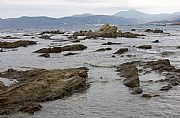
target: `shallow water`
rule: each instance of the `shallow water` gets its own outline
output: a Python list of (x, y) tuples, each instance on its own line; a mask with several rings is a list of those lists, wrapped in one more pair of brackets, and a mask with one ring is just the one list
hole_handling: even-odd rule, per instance
[[(175, 48), (180, 45), (180, 27), (157, 27), (160, 29), (164, 29), (172, 35), (162, 34), (143, 33), (141, 30), (149, 27), (147, 26), (139, 26), (136, 28), (141, 29), (137, 33), (147, 34), (147, 36), (135, 39), (120, 38), (112, 39), (84, 40), (80, 42), (88, 47), (88, 49), (83, 51), (77, 51), (79, 54), (67, 57), (63, 56), (66, 52), (58, 54), (51, 54), (51, 58), (38, 57), (39, 54), (31, 53), (38, 49), (50, 46), (59, 45), (67, 45), (72, 43), (68, 41), (61, 41), (61, 38), (66, 39), (66, 38), (60, 35), (56, 36), (54, 40), (44, 40), (36, 37), (34, 40), (38, 41), (38, 45), (26, 47), (18, 48), (17, 51), (6, 50), (7, 52), (0, 53), (0, 72), (11, 68), (23, 70), (34, 68), (43, 68), (47, 69), (64, 68), (69, 68), (85, 66), (89, 68), (88, 77), (87, 81), (90, 83), (90, 87), (84, 94), (74, 94), (73, 96), (51, 102), (42, 103), (43, 109), (33, 115), (19, 113), (9, 116), (0, 116), (6, 118), (77, 118), (150, 118), (180, 118), (180, 92), (179, 94), (180, 89), (179, 85), (168, 92), (161, 92), (157, 91), (165, 84), (161, 83), (147, 83), (143, 81), (164, 79), (164, 76), (154, 73), (144, 75), (140, 76), (141, 84), (145, 93), (152, 93), (159, 94), (162, 96), (149, 99), (140, 98), (140, 95), (134, 95), (130, 94), (129, 89), (122, 84), (122, 78), (118, 76), (116, 69), (112, 67), (122, 63), (134, 61), (146, 61), (150, 60), (163, 59), (165, 58), (170, 59), (172, 65), (180, 69), (180, 49)], [(122, 57), (120, 55), (116, 55), (116, 59), (111, 57), (118, 49), (125, 47), (129, 47), (129, 52)], [(134, 47), (143, 44), (151, 44), (154, 49), (146, 50), (138, 49)], [(109, 41), (119, 43), (124, 43), (121, 45), (102, 46), (101, 43), (105, 43)], [(109, 47), (114, 50), (103, 52), (93, 52), (96, 50), (105, 47)], [(176, 53), (163, 57), (160, 53), (165, 51), (171, 51)], [(132, 27), (123, 27), (123, 31), (129, 31)], [(155, 40), (158, 40), (162, 43), (151, 43)], [(12, 34), (21, 35), (24, 33), (16, 32)], [(136, 57), (126, 57), (129, 55), (136, 55)], [(29, 37), (24, 37), (24, 39), (33, 40)], [(7, 33), (11, 34), (11, 32), (6, 32)], [(91, 66), (96, 65), (98, 66)]]

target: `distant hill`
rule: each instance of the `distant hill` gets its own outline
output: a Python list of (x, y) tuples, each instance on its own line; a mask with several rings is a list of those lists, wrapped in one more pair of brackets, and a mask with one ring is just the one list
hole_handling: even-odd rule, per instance
[(132, 9), (131, 10), (125, 11), (121, 11), (113, 15), (115, 16), (127, 18), (135, 18), (139, 20), (140, 21), (145, 22), (143, 23), (157, 21), (163, 21), (161, 20), (165, 21), (170, 20), (170, 21), (176, 19), (180, 14), (180, 12), (178, 12), (170, 14), (148, 14)]
[(101, 24), (105, 24), (107, 23), (117, 25), (132, 24), (136, 24), (137, 22), (137, 20), (136, 19), (128, 18), (124, 18), (115, 16), (101, 15), (92, 15), (88, 16), (78, 16), (80, 17), (75, 16), (59, 18), (41, 17), (25, 17), (15, 18), (1, 19), (0, 22), (0, 28), (37, 28), (51, 28), (66, 27), (70, 27), (75, 26), (73, 27), (80, 26), (87, 26), (92, 25), (96, 26)]
[(94, 15), (89, 13), (86, 13), (78, 15), (74, 15), (71, 17), (85, 17), (92, 16)]

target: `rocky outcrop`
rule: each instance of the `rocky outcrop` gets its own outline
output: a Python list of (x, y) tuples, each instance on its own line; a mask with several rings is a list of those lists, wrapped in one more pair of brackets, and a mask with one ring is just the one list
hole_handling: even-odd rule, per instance
[(68, 45), (63, 47), (59, 47), (47, 48), (43, 48), (36, 51), (34, 52), (37, 53), (60, 53), (64, 51), (79, 51), (87, 49), (87, 47), (81, 44), (76, 44), (74, 45)]
[(123, 54), (127, 52), (128, 52), (128, 48), (122, 48), (120, 49), (116, 52), (112, 54)]
[(135, 87), (139, 87), (140, 85), (139, 77), (138, 70), (135, 65), (129, 64), (130, 63), (125, 63), (123, 64), (118, 67), (118, 71), (121, 76), (127, 79), (124, 79), (123, 84), (128, 87), (134, 88)]
[(137, 46), (137, 48), (144, 49), (152, 49), (152, 46), (150, 45), (139, 45), (141, 46)]
[[(87, 69), (83, 68), (71, 68), (73, 69), (53, 70), (37, 69), (25, 71), (18, 71), (11, 69), (11, 71), (7, 71), (3, 73), (0, 74), (4, 76), (5, 77), (12, 78), (16, 77), (15, 78), (20, 82), (10, 87), (2, 93), (0, 95), (0, 114), (7, 114), (19, 111), (27, 112), (32, 113), (41, 109), (41, 105), (37, 104), (38, 103), (62, 98), (65, 96), (69, 96), (76, 92), (82, 92), (86, 90), (88, 86), (87, 85), (86, 81), (87, 75)], [(12, 75), (10, 77), (8, 74), (8, 72)]]
[(3, 48), (15, 48), (22, 47), (26, 47), (30, 45), (33, 45), (38, 44), (34, 41), (22, 40), (18, 41), (12, 42), (0, 42), (0, 47)]

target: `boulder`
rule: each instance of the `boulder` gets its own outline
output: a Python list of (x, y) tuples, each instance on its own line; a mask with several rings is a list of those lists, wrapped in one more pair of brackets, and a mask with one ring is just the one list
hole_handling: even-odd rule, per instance
[(127, 52), (128, 52), (128, 48), (122, 48), (120, 49), (116, 52), (112, 54), (123, 54)]
[(152, 46), (150, 45), (139, 45), (141, 46), (137, 46), (137, 48), (144, 49), (152, 49)]
[[(7, 114), (20, 111), (32, 113), (41, 109), (41, 106), (38, 104), (33, 104), (36, 103), (43, 102), (62, 98), (66, 96), (69, 96), (76, 92), (81, 92), (85, 91), (88, 87), (87, 83), (86, 82), (87, 74), (87, 70), (84, 68), (70, 68), (72, 69), (54, 70), (36, 69), (32, 70), (22, 71), (17, 71), (20, 73), (16, 75), (19, 82), (12, 86), (11, 86), (1, 94), (0, 95), (0, 114)], [(33, 102), (30, 105), (29, 102)]]
[(30, 45), (33, 45), (38, 44), (34, 41), (22, 40), (18, 41), (12, 42), (0, 42), (0, 47), (3, 48), (15, 48), (22, 47), (26, 47)]

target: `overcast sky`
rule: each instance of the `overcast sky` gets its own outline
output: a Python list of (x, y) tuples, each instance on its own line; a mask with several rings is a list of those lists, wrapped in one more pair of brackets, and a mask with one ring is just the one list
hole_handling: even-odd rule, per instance
[(0, 18), (18, 17), (23, 16), (47, 16), (59, 18), (59, 17), (68, 16), (76, 14), (86, 13), (99, 14), (113, 14), (121, 10), (136, 9), (146, 13), (170, 13), (180, 11), (180, 0), (0, 0)]

